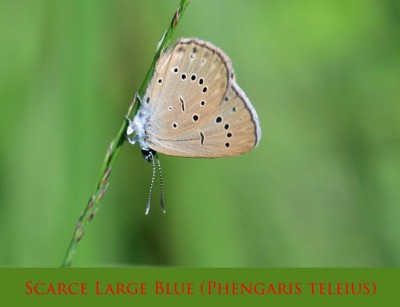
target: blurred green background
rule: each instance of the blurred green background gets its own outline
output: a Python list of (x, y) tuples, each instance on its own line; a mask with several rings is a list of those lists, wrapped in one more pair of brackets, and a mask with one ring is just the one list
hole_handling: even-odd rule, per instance
[[(395, 0), (269, 1), (192, 0), (176, 32), (176, 37), (198, 37), (212, 42), (223, 49), (233, 61), (238, 81), (257, 110), (263, 131), (261, 142), (257, 149), (244, 156), (211, 160), (175, 158), (161, 155), (165, 185), (167, 215), (159, 209), (159, 185), (154, 188), (152, 209), (149, 216), (144, 215), (152, 166), (143, 160), (138, 147), (125, 144), (110, 179), (111, 184), (99, 211), (80, 244), (74, 266), (142, 266), (273, 267), (400, 266), (400, 2)], [(107, 147), (118, 132), (130, 102), (141, 83), (154, 56), (155, 47), (178, 5), (178, 0), (130, 1), (0, 0), (0, 122), (0, 266), (60, 266), (79, 216), (94, 188)]]

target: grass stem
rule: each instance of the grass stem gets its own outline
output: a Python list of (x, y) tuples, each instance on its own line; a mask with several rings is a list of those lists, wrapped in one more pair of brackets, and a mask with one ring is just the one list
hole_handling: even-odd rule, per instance
[[(83, 236), (86, 230), (88, 223), (92, 220), (99, 209), (101, 201), (105, 194), (109, 185), (108, 180), (121, 148), (124, 143), (127, 126), (127, 122), (125, 119), (118, 133), (109, 146), (103, 163), (101, 169), (99, 178), (94, 192), (90, 197), (86, 206), (79, 218), (70, 243), (62, 263), (62, 267), (70, 267), (77, 251), (77, 247)], [(190, 0), (181, 0), (179, 5), (168, 28), (164, 33), (160, 41), (157, 46), (156, 52), (152, 63), (142, 84), (138, 93), (139, 98), (143, 96), (154, 72), (155, 66), (163, 50), (167, 47), (176, 28)], [(127, 115), (129, 118), (133, 118), (139, 107), (139, 101), (136, 94), (128, 110)]]

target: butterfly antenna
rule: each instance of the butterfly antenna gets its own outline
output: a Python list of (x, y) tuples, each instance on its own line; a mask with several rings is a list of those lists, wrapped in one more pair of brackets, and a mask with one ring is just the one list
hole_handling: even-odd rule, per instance
[(164, 194), (163, 179), (161, 166), (160, 161), (156, 153), (155, 156), (157, 160), (159, 174), (160, 186), (160, 193), (161, 191), (160, 200), (161, 208), (164, 214), (165, 213), (166, 213), (164, 205)]
[(155, 177), (155, 170), (156, 166), (155, 165), (155, 161), (154, 161), (152, 152), (149, 152), (150, 156), (151, 156), (152, 168), (152, 177), (149, 192), (148, 197), (148, 201), (146, 207), (145, 213), (147, 216), (150, 210), (151, 202), (151, 196), (154, 183)]

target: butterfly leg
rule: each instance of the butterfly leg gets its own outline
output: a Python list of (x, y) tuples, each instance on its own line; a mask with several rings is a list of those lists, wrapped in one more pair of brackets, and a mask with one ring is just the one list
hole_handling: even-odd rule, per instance
[(135, 144), (137, 141), (137, 135), (133, 136), (134, 137), (130, 136), (135, 132), (134, 124), (133, 120), (132, 120), (126, 115), (125, 117), (128, 122), (128, 126), (126, 132), (126, 140), (131, 144)]
[(138, 94), (139, 93), (135, 93), (134, 97), (130, 105), (127, 115), (125, 115), (125, 117), (128, 122), (128, 126), (126, 132), (126, 140), (131, 144), (135, 144), (138, 140), (138, 139), (137, 135), (133, 136), (134, 137), (130, 136), (136, 131), (134, 121), (129, 118), (129, 114), (130, 114), (137, 100), (141, 103), (142, 99)]
[(129, 107), (126, 117), (128, 117), (132, 110), (137, 100), (139, 100), (140, 104), (142, 100), (138, 93), (136, 92), (132, 101)]

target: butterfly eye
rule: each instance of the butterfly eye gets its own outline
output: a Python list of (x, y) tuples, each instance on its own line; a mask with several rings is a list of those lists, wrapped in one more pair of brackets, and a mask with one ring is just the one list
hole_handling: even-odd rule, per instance
[(193, 121), (195, 121), (196, 122), (199, 118), (200, 117), (196, 114), (195, 113), (192, 117)]
[(158, 80), (158, 84), (162, 84), (163, 81), (162, 78), (159, 78)]
[(221, 123), (222, 121), (222, 117), (220, 116), (218, 116), (215, 121), (217, 122), (215, 123)]
[(232, 137), (232, 133), (227, 133), (227, 135), (225, 135), (229, 138)]
[(175, 130), (178, 126), (176, 122), (175, 121), (173, 124), (172, 122), (172, 126)]
[(229, 129), (229, 124), (225, 124), (224, 128), (225, 130)]
[(196, 76), (194, 73), (191, 77), (191, 80), (194, 81), (196, 80)]
[(230, 145), (230, 143), (225, 143), (225, 147), (227, 147), (227, 149)]
[(204, 83), (204, 79), (202, 78), (200, 78), (198, 82), (200, 86), (201, 85)]
[(208, 88), (206, 86), (202, 88), (202, 92), (205, 93), (207, 92)]
[(173, 68), (173, 73), (177, 74), (179, 71), (178, 67), (174, 67), (176, 68)]
[(203, 101), (200, 101), (200, 105), (203, 106), (205, 105), (205, 100), (201, 100)]

